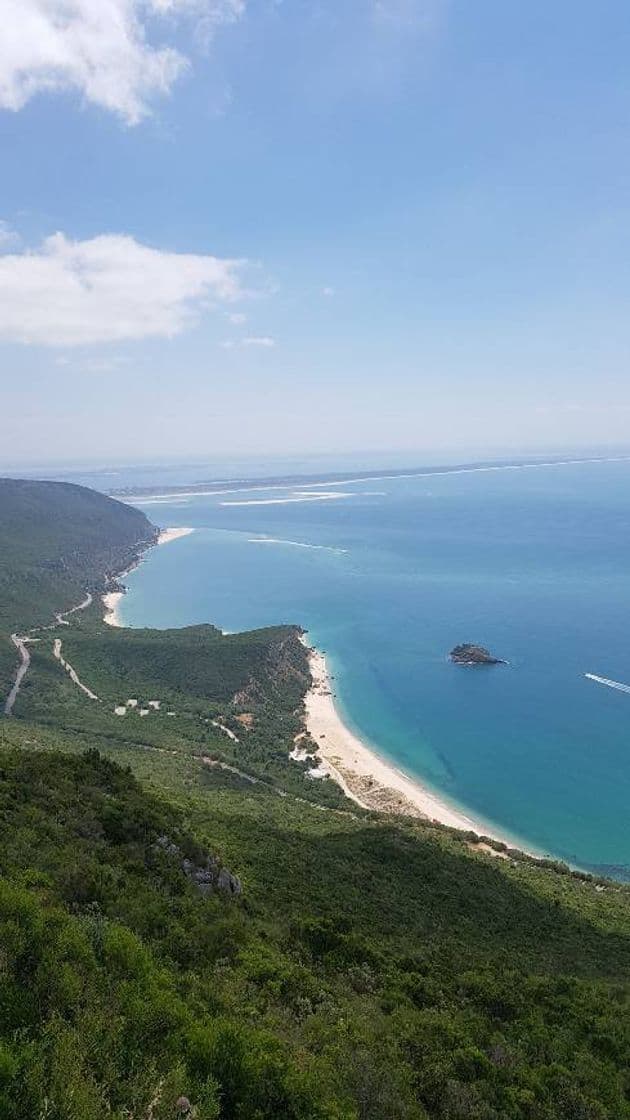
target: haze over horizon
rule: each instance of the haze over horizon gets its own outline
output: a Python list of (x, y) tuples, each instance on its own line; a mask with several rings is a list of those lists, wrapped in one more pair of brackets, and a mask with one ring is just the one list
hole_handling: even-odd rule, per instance
[(0, 138), (6, 155), (0, 204), (1, 455), (6, 466), (230, 457), (340, 457), (420, 461), (614, 448), (625, 442), (630, 411), (628, 291), (628, 145), (630, 10), (617, 0), (591, 5), (537, 0), (519, 10), (495, 0), (375, 0), (289, 4), (273, 0), (25, 0), (0, 4), (13, 33), (0, 50)]

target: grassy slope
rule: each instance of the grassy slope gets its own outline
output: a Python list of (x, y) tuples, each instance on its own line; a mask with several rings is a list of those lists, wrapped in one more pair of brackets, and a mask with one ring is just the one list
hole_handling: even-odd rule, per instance
[[(130, 1115), (161, 1117), (175, 1116), (174, 1100), (183, 1091), (204, 1117), (273, 1118), (496, 1120), (619, 1120), (630, 1115), (628, 993), (630, 970), (630, 890), (541, 868), (528, 859), (500, 860), (469, 851), (465, 837), (435, 826), (365, 813), (346, 802), (335, 787), (310, 781), (287, 756), (300, 717), (296, 709), (307, 678), (296, 633), (285, 628), (223, 638), (207, 626), (176, 632), (111, 632), (91, 612), (58, 631), (67, 657), (104, 701), (91, 702), (73, 686), (50, 655), (54, 631), (41, 640), (14, 719), (0, 724), (0, 938), (5, 962), (0, 981), (0, 1114), (87, 1118)], [(185, 850), (214, 852), (244, 882), (241, 899), (201, 898), (175, 864), (156, 860), (155, 838), (166, 832)], [(149, 693), (171, 701), (178, 715), (114, 716), (113, 702)], [(238, 744), (206, 720), (211, 717), (237, 730)], [(254, 717), (249, 731), (235, 719), (245, 711)], [(132, 771), (104, 764), (92, 749)], [(209, 767), (209, 755), (234, 769)]]

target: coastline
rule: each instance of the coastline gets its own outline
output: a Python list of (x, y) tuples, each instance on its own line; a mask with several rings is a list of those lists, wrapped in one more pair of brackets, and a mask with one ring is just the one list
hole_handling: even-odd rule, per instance
[(121, 501), (133, 504), (158, 504), (180, 499), (257, 491), (307, 489), (401, 479), (441, 477), (447, 475), (550, 468), (630, 461), (630, 456), (626, 455), (611, 456), (594, 456), (590, 457), (466, 463), (450, 467), (420, 468), (413, 470), (367, 473), (356, 476), (351, 472), (342, 478), (332, 478), (319, 481), (309, 481), (313, 476), (291, 476), (279, 483), (276, 476), (266, 480), (245, 478), (230, 480), (218, 480), (213, 484), (189, 484), (185, 489), (174, 487), (168, 490), (148, 488), (142, 491), (111, 489), (109, 495)]
[(156, 545), (163, 545), (185, 536), (192, 534), (194, 530), (193, 528), (185, 527), (174, 527), (160, 530)]
[[(108, 625), (115, 627), (120, 627), (124, 625), (120, 617), (119, 610), (121, 602), (126, 590), (119, 585), (118, 589), (110, 591), (101, 596), (104, 609), (103, 621)], [(164, 545), (194, 532), (194, 528), (182, 527), (173, 527), (160, 530), (157, 539), (154, 543), (158, 545)], [(117, 581), (123, 578), (138, 564), (134, 564), (131, 568), (126, 569), (117, 576)]]
[[(317, 747), (320, 776), (327, 775), (339, 785), (347, 797), (360, 807), (374, 812), (399, 814), (438, 823), (462, 832), (473, 833), (479, 839), (469, 846), (486, 850), (489, 854), (506, 858), (504, 854), (479, 841), (485, 837), (540, 860), (541, 854), (528, 849), (512, 836), (504, 835), (492, 825), (467, 814), (464, 810), (450, 804), (416, 778), (405, 773), (392, 762), (381, 756), (375, 747), (368, 745), (346, 725), (336, 707), (325, 656), (301, 635), (301, 639), (307, 651), (313, 682), (305, 697), (305, 729)], [(104, 611), (103, 621), (110, 626), (124, 627), (119, 611), (126, 589), (120, 584), (102, 596)], [(160, 546), (195, 532), (193, 528), (174, 527), (160, 530), (155, 543)], [(134, 568), (130, 568), (118, 575), (119, 581)]]
[(123, 624), (118, 614), (118, 609), (124, 594), (124, 591), (113, 591), (107, 593), (102, 596), (102, 602), (105, 609), (103, 620), (106, 624), (115, 627), (121, 627)]
[[(305, 722), (307, 732), (316, 744), (320, 760), (331, 778), (341, 785), (347, 795), (361, 807), (372, 811), (396, 813), (436, 822), (461, 831), (476, 833), (525, 852), (523, 846), (512, 838), (501, 834), (490, 825), (469, 815), (446, 802), (418, 780), (407, 775), (377, 753), (346, 726), (336, 708), (325, 658), (321, 652), (302, 639), (308, 651), (313, 684), (305, 698), (306, 717)], [(526, 852), (539, 859), (533, 852)]]

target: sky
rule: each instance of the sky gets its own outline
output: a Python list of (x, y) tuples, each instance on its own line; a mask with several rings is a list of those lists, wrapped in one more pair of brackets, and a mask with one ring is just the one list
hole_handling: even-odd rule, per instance
[(498, 455), (627, 444), (630, 418), (630, 7), (625, 0), (473, 0), (0, 0), (0, 461), (3, 466), (58, 461), (112, 462), (205, 456), (333, 454), (423, 461), (436, 456)]

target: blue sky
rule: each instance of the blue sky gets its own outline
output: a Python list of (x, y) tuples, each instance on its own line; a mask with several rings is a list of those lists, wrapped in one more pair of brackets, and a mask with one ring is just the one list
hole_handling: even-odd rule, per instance
[(397, 453), (414, 459), (627, 443), (630, 402), (629, 232), (630, 7), (623, 2), (464, 0), (103, 0), (0, 0), (0, 17), (14, 30), (0, 49), (0, 298), (1, 458), (4, 463), (306, 452)]

